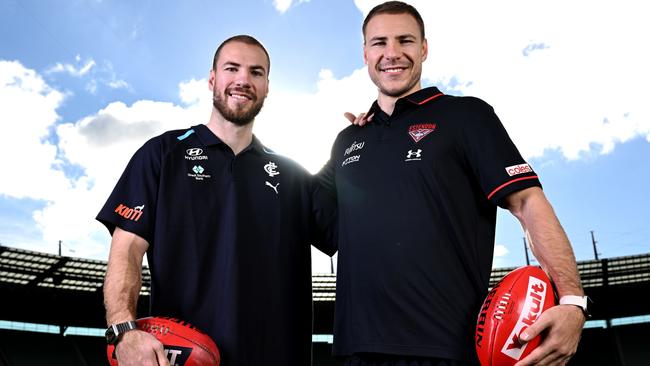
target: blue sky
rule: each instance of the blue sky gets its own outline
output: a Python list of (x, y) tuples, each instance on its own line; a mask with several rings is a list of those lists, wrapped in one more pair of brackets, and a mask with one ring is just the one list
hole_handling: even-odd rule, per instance
[[(223, 39), (238, 33), (252, 34), (263, 42), (271, 54), (271, 92), (255, 126), (256, 134), (270, 147), (291, 157), (315, 173), (325, 161), (337, 132), (348, 124), (341, 115), (345, 111), (363, 112), (377, 96), (362, 59), (360, 26), (367, 11), (379, 1), (353, 0), (140, 1), (82, 0), (66, 1), (0, 0), (0, 126), (3, 139), (0, 151), (0, 244), (54, 253), (62, 239), (64, 254), (106, 260), (110, 239), (104, 228), (93, 220), (134, 150), (149, 138), (165, 130), (206, 122), (211, 110), (206, 78), (215, 48)], [(545, 1), (475, 1), (449, 2), (413, 0), (425, 19), (430, 52), (423, 70), (424, 86), (435, 85), (452, 94), (477, 96), (492, 104), (517, 145), (541, 177), (545, 190), (574, 246), (578, 260), (594, 259), (590, 230), (594, 230), (601, 258), (650, 252), (650, 196), (645, 188), (650, 180), (650, 116), (645, 89), (650, 83), (648, 43), (649, 27), (635, 1)], [(507, 212), (499, 212), (495, 267), (525, 264), (521, 228)], [(329, 261), (321, 255), (315, 255), (314, 272), (329, 271)]]

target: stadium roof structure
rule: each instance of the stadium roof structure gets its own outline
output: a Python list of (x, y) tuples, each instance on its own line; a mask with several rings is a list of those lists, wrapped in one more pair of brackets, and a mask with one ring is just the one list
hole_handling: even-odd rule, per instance
[[(102, 289), (107, 262), (95, 260), (69, 257), (14, 248), (0, 245), (0, 320), (40, 323), (64, 326), (95, 327), (105, 327)], [(594, 301), (590, 306), (594, 319), (609, 319), (650, 314), (649, 308), (645, 302), (637, 300), (638, 294), (650, 292), (650, 254), (620, 257), (578, 262), (578, 266), (585, 293)], [(332, 274), (312, 275), (315, 316), (315, 333), (331, 332), (331, 321), (334, 308), (336, 277)], [(148, 268), (144, 265), (142, 285), (137, 314), (148, 315), (148, 303), (151, 277)], [(493, 269), (491, 276), (490, 287), (507, 273), (517, 267)]]

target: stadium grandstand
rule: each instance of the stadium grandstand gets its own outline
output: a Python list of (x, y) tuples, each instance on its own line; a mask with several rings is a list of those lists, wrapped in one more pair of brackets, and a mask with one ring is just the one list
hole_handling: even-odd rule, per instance
[[(24, 250), (0, 245), (0, 366), (28, 365), (107, 365), (105, 344), (103, 334), (105, 328), (102, 289), (107, 262)], [(578, 351), (569, 365), (610, 366), (650, 366), (650, 307), (641, 294), (650, 292), (650, 254), (578, 262), (580, 276), (586, 293), (593, 301), (590, 306), (593, 317), (587, 322)], [(332, 323), (335, 297), (336, 277), (332, 274), (313, 275), (314, 323), (314, 366), (339, 365), (338, 361), (331, 357)], [(148, 316), (150, 273), (145, 265), (137, 314), (142, 317)], [(490, 281), (491, 287), (514, 267), (494, 269)]]

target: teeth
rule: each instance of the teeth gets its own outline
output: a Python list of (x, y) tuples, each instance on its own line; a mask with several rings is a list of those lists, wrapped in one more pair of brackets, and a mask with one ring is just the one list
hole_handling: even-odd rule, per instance
[(404, 70), (404, 68), (392, 68), (388, 69), (384, 69), (383, 71), (389, 73), (395, 73), (400, 72)]
[(244, 100), (248, 100), (249, 98), (243, 95), (234, 94), (230, 94), (231, 97), (237, 99)]

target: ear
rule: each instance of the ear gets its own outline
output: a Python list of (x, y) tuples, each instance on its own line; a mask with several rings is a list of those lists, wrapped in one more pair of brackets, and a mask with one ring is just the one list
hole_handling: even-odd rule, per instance
[(267, 78), (266, 89), (264, 94), (264, 98), (266, 98), (268, 96), (269, 88), (270, 81), (267, 76)]
[(366, 66), (368, 63), (368, 58), (366, 49), (366, 45), (364, 41), (363, 51), (363, 55), (364, 63)]
[(211, 69), (209, 75), (208, 84), (210, 92), (211, 91), (213, 91), (215, 86), (216, 73), (215, 72), (213, 69)]
[(423, 62), (427, 59), (428, 53), (428, 43), (426, 37), (423, 41), (422, 48), (422, 62)]

